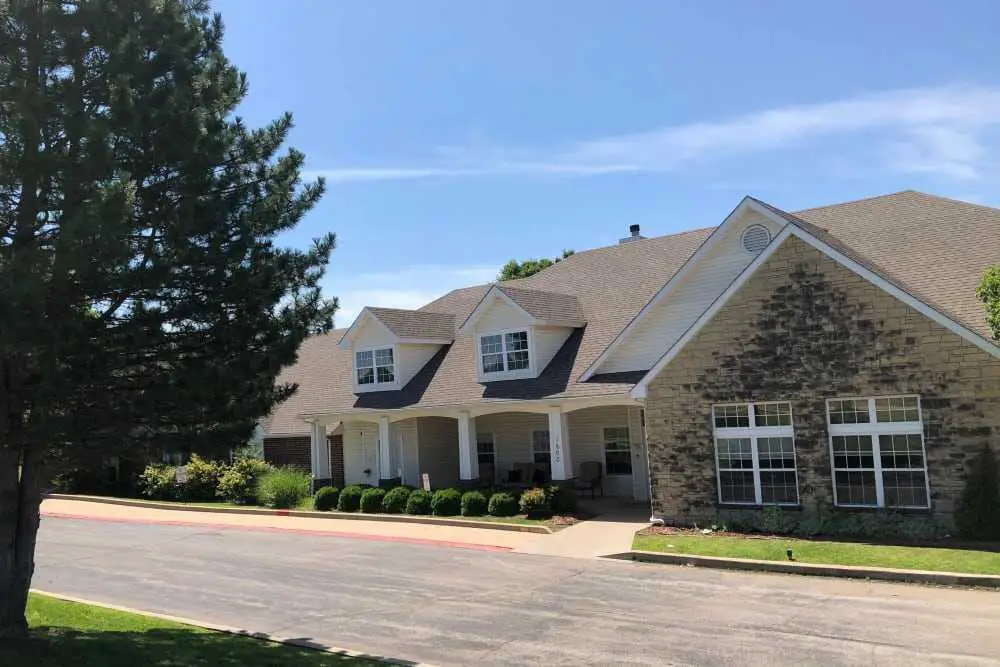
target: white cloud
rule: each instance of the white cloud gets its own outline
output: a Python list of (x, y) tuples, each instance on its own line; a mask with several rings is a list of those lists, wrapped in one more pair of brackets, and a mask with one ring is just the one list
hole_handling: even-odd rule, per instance
[(495, 279), (498, 272), (497, 266), (462, 266), (410, 265), (397, 271), (362, 274), (351, 277), (350, 281), (333, 279), (334, 283), (327, 287), (327, 291), (339, 297), (340, 306), (335, 317), (335, 323), (338, 328), (349, 326), (365, 306), (376, 306), (396, 308), (417, 309), (453, 289), (490, 282)]
[(671, 125), (647, 131), (584, 140), (566, 147), (504, 148), (482, 146), (438, 148), (434, 164), (402, 167), (344, 167), (313, 171), (340, 182), (506, 175), (562, 175), (591, 176), (627, 172), (668, 172), (693, 163), (719, 161), (744, 155), (813, 146), (822, 140), (837, 139), (836, 151), (854, 150), (865, 154), (864, 161), (877, 163), (883, 170), (901, 173), (923, 172), (961, 179), (977, 178), (985, 168), (992, 168), (986, 157), (995, 147), (988, 146), (988, 130), (1000, 126), (1000, 88), (968, 85), (888, 91), (833, 101), (765, 109), (717, 121)]

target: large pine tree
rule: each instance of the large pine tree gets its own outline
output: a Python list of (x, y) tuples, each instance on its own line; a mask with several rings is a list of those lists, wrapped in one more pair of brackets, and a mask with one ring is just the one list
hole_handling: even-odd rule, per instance
[(203, 0), (10, 0), (0, 4), (0, 639), (25, 633), (24, 611), (32, 574), (41, 492), (56, 471), (83, 455), (178, 443), (201, 450), (225, 450), (249, 437), (257, 420), (295, 388), (274, 385), (279, 369), (293, 362), (300, 343), (310, 333), (330, 329), (336, 302), (322, 299), (318, 286), (335, 242), (332, 234), (316, 240), (307, 252), (277, 247), (276, 235), (295, 226), (322, 195), (322, 182), (301, 184), (302, 154), (280, 150), (292, 123), (288, 115), (260, 130), (251, 129), (232, 114), (247, 92), (246, 77), (227, 61), (221, 48), (222, 25)]

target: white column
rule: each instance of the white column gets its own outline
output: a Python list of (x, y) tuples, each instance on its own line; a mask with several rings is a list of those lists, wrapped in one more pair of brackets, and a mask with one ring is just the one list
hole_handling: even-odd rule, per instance
[(573, 479), (573, 469), (571, 457), (567, 416), (560, 408), (556, 407), (548, 410), (548, 416), (552, 477), (553, 481)]
[(331, 478), (329, 451), (329, 447), (327, 441), (327, 425), (318, 421), (311, 424), (311, 449), (312, 477), (315, 479), (327, 479)]
[(479, 475), (475, 419), (471, 417), (469, 413), (464, 411), (459, 413), (458, 418), (459, 449), (460, 479), (467, 480), (478, 479)]
[(379, 479), (390, 479), (394, 476), (393, 472), (392, 457), (392, 450), (390, 436), (390, 422), (387, 416), (379, 417), (378, 426), (378, 459)]

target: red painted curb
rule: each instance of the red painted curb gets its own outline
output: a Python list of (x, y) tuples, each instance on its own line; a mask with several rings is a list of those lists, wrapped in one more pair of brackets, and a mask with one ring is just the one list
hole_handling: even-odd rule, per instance
[(287, 532), (318, 536), (348, 538), (372, 541), (388, 542), (494, 552), (508, 552), (513, 550), (509, 547), (439, 540), (335, 531), (329, 531), (288, 527), (260, 526), (195, 522), (185, 521), (140, 519), (117, 517), (97, 517), (85, 515), (43, 511), (40, 515), (45, 518), (88, 520), (118, 523), (135, 523), (149, 525), (167, 525), (210, 528), (221, 530), (230, 529), (280, 533)]

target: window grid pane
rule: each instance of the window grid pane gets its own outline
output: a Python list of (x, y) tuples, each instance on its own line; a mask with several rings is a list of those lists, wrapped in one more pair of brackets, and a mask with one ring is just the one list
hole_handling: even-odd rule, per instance
[(794, 470), (768, 471), (761, 470), (760, 479), (762, 500), (763, 504), (794, 504), (798, 503), (797, 488), (797, 474)]
[(734, 469), (747, 470), (753, 470), (752, 443), (751, 438), (721, 438), (717, 440), (718, 464), (720, 470)]
[(876, 418), (877, 423), (914, 422), (920, 421), (917, 397), (895, 397), (891, 398), (875, 398)]
[(867, 399), (848, 399), (846, 400), (831, 400), (829, 403), (829, 420), (830, 424), (849, 424), (870, 423), (870, 417)]
[(631, 451), (628, 427), (609, 427), (603, 429), (606, 471), (610, 475), (632, 475)]
[(787, 426), (791, 425), (791, 412), (790, 403), (783, 402), (781, 403), (760, 403), (754, 404), (755, 420), (755, 426)]
[(755, 504), (756, 502), (753, 471), (720, 471), (720, 498), (723, 503)]
[(359, 385), (373, 384), (375, 380), (374, 368), (367, 367), (369, 368), (357, 368), (357, 380)]
[(713, 407), (714, 419), (716, 428), (732, 428), (749, 427), (749, 413), (747, 405), (718, 405)]
[[(857, 435), (835, 435), (831, 437), (831, 443), (837, 504), (844, 505), (881, 506), (888, 507), (929, 507), (925, 458), (921, 429), (919, 433), (864, 433)], [(861, 415), (861, 405), (873, 407), (877, 424), (907, 423), (920, 425), (919, 398), (914, 396), (836, 400), (829, 402), (829, 420), (831, 427), (841, 424), (869, 424), (870, 417)], [(851, 412), (859, 419), (852, 420)]]

